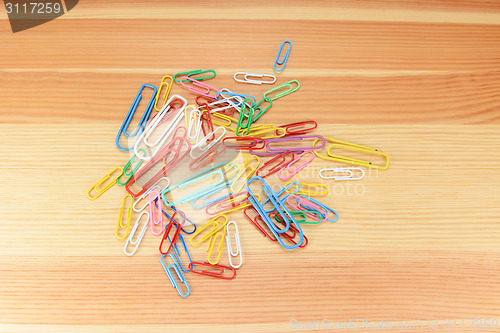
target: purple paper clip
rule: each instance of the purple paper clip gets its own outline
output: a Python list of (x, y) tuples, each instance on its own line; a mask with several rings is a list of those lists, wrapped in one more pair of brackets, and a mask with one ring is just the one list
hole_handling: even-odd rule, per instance
[[(325, 140), (322, 136), (314, 135), (310, 135), (306, 136), (294, 136), (278, 138), (266, 139), (266, 147), (269, 152), (276, 152), (280, 153), (286, 151), (301, 151), (317, 149), (323, 148), (325, 144)], [(284, 142), (304, 140), (305, 139), (321, 139), (322, 141), (321, 145), (317, 146), (305, 147), (299, 147), (295, 148), (291, 147), (282, 148), (276, 149), (278, 148), (271, 148), (270, 145), (274, 142)]]

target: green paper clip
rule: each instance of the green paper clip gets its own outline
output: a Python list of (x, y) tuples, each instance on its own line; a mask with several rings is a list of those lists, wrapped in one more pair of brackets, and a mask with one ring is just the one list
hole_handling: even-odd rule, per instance
[[(199, 81), (212, 78), (216, 76), (216, 72), (213, 69), (205, 70), (198, 69), (198, 70), (183, 72), (175, 74), (173, 78), (175, 82), (179, 83), (181, 81), (176, 78), (179, 76), (184, 76), (195, 79)], [(201, 74), (205, 74), (203, 73), (212, 73), (212, 75), (199, 77), (193, 77), (193, 76)]]
[[(283, 97), (296, 91), (300, 88), (300, 82), (296, 80), (292, 80), (288, 82), (276, 87), (269, 90), (264, 93), (263, 97), (265, 98), (269, 98), (273, 101), (279, 98)], [(276, 91), (284, 88), (288, 87), (288, 90), (287, 90), (283, 92), (279, 93), (272, 98), (267, 96), (269, 94)], [(297, 85), (297, 87), (293, 87), (292, 83), (298, 84)]]
[[(141, 158), (129, 173), (127, 170), (134, 161), (135, 160), (137, 156), (134, 154), (131, 158), (123, 168), (123, 174), (117, 179), (117, 183), (122, 186), (127, 184), (131, 178), (142, 164), (143, 160)], [(144, 157), (146, 154), (146, 150), (142, 148), (137, 151), (141, 152), (142, 150)], [(127, 177), (125, 181), (123, 182), (120, 180), (122, 176), (126, 176)]]

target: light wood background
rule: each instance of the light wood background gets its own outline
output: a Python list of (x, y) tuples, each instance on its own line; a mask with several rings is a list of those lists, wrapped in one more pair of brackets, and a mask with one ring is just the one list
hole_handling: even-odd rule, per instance
[[(291, 318), (302, 322), (328, 320), (344, 322), (359, 319), (388, 322), (441, 320), (441, 331), (445, 320), (500, 318), (500, 3), (489, 1), (248, 1), (83, 1), (67, 15), (31, 30), (13, 34), (3, 9), (0, 19), (0, 332), (289, 332)], [(303, 227), (311, 243), (304, 249), (289, 252), (263, 238), (239, 213), (233, 216), (239, 223), (245, 262), (233, 282), (188, 275), (192, 295), (184, 300), (175, 293), (159, 262), (157, 239), (148, 233), (135, 257), (123, 256), (123, 244), (113, 236), (123, 189), (116, 186), (94, 202), (87, 199), (86, 190), (112, 168), (129, 160), (114, 144), (115, 135), (141, 83), (158, 84), (163, 75), (198, 68), (214, 68), (218, 73), (213, 85), (260, 95), (270, 87), (240, 85), (231, 80), (234, 71), (270, 72), (278, 47), (285, 38), (294, 42), (287, 68), (278, 78), (278, 84), (297, 78), (302, 84), (300, 91), (276, 102), (263, 121), (277, 124), (312, 119), (320, 123), (317, 133), (378, 148), (392, 156), (388, 171), (370, 172), (363, 181), (349, 184), (329, 182), (333, 194), (322, 200), (337, 209), (341, 217), (337, 223)], [(316, 160), (311, 168), (316, 170), (329, 164)], [(172, 91), (188, 96), (187, 92), (176, 86)], [(454, 332), (477, 331), (459, 326)]]

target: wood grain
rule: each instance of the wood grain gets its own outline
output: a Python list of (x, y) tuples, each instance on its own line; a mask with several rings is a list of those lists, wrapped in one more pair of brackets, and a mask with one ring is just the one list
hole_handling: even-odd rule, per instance
[[(0, 332), (291, 332), (290, 320), (342, 322), (359, 319), (392, 323), (440, 320), (440, 331), (444, 332), (445, 319), (500, 318), (500, 103), (500, 4), (489, 1), (325, 1), (141, 2), (114, 0), (105, 2), (85, 1), (60, 19), (24, 32), (12, 34), (5, 16), (0, 15), (0, 189)], [(96, 201), (86, 199), (86, 190), (113, 167), (124, 164), (129, 156), (117, 150), (113, 139), (141, 83), (158, 84), (163, 75), (196, 68), (214, 68), (218, 73), (212, 84), (261, 96), (270, 87), (244, 86), (233, 82), (232, 73), (242, 70), (269, 72), (278, 47), (284, 38), (294, 41), (287, 69), (278, 77), (278, 84), (298, 78), (302, 89), (276, 102), (263, 121), (277, 124), (308, 119), (319, 121), (317, 133), (378, 148), (392, 157), (388, 171), (367, 170), (367, 178), (354, 183), (325, 181), (332, 193), (321, 200), (335, 208), (341, 216), (337, 223), (303, 227), (310, 242), (303, 250), (287, 251), (265, 239), (238, 212), (231, 215), (239, 224), (245, 263), (233, 282), (188, 275), (193, 294), (185, 300), (177, 296), (160, 265), (157, 250), (158, 239), (148, 233), (135, 257), (123, 256), (123, 243), (113, 236), (123, 189), (116, 185)], [(317, 159), (300, 176), (301, 181), (317, 181), (317, 170), (333, 164)], [(193, 248), (193, 256), (201, 259), (207, 255), (202, 248)], [(171, 92), (193, 97), (176, 85)], [(472, 332), (478, 329), (457, 327), (453, 332)], [(425, 331), (392, 328), (391, 332)], [(358, 327), (350, 332), (371, 331)], [(275, 177), (270, 182), (283, 183)]]

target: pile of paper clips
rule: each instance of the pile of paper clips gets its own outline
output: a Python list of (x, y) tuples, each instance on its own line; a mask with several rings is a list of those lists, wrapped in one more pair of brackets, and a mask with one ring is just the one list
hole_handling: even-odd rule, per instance
[[(237, 210), (265, 237), (287, 249), (304, 248), (308, 242), (300, 224), (318, 224), (324, 221), (335, 222), (338, 218), (337, 212), (313, 197), (328, 194), (328, 186), (320, 184), (291, 181), (284, 184), (267, 184), (270, 176), (286, 181), (299, 174), (315, 157), (357, 166), (320, 169), (318, 176), (324, 179), (345, 180), (363, 179), (365, 166), (386, 170), (389, 164), (388, 155), (375, 149), (310, 133), (317, 128), (317, 122), (310, 120), (278, 126), (256, 122), (280, 99), (300, 89), (300, 83), (295, 79), (266, 91), (259, 101), (253, 96), (211, 86), (205, 81), (216, 76), (215, 70), (196, 70), (163, 77), (158, 89), (150, 84), (142, 85), (118, 132), (115, 144), (120, 150), (130, 152), (130, 159), (124, 166), (115, 168), (90, 188), (87, 194), (90, 199), (96, 199), (116, 183), (123, 186), (128, 193), (123, 197), (116, 228), (116, 238), (125, 240), (124, 253), (129, 256), (134, 255), (149, 227), (153, 235), (162, 236), (159, 245), (160, 261), (171, 283), (184, 298), (191, 294), (185, 273), (193, 273), (220, 279), (233, 279), (243, 260), (237, 222), (227, 217)], [(240, 72), (234, 74), (235, 82), (253, 84), (275, 84), (276, 76), (267, 74)], [(277, 73), (285, 68), (291, 49), (291, 41), (285, 41), (279, 49), (273, 68)], [(190, 235), (189, 243), (193, 246), (207, 244), (208, 259), (199, 261), (192, 261), (184, 235)], [(129, 129), (142, 98), (142, 93), (149, 88), (153, 93), (134, 131)], [(196, 95), (195, 105), (189, 105), (186, 99), (179, 95), (169, 96), (174, 82)], [(344, 156), (335, 152), (342, 149), (359, 154), (375, 155), (386, 162), (377, 164), (367, 160)], [(229, 265), (219, 265), (226, 242)], [(199, 228), (192, 220), (203, 221), (208, 215), (210, 220)], [(191, 207), (194, 213), (188, 215), (182, 206)], [(138, 215), (132, 227), (131, 222), (133, 213)], [(283, 57), (283, 48), (288, 45)]]

